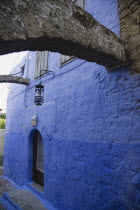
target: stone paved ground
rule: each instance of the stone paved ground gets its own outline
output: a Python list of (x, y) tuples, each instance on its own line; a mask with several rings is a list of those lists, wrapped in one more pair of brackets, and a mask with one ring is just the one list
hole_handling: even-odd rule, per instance
[(2, 177), (1, 177), (3, 173), (2, 171), (2, 167), (0, 167), (0, 197), (4, 194), (2, 193), (15, 189), (15, 187), (8, 181)]
[[(20, 190), (15, 187), (7, 180), (2, 177), (3, 173), (2, 167), (0, 167), (0, 196), (1, 198), (4, 192), (8, 192), (6, 196), (10, 197), (11, 200), (18, 205), (21, 209), (26, 210), (31, 210), (29, 209), (36, 210), (47, 210), (47, 209), (40, 201), (37, 197), (27, 190), (23, 189), (20, 189)], [(0, 210), (5, 210), (7, 209), (2, 202), (1, 204), (0, 202)], [(48, 209), (53, 210), (56, 208), (53, 208), (48, 205), (49, 206)]]
[[(6, 180), (2, 177), (3, 173), (3, 169), (4, 168), (0, 167), (0, 197), (4, 194), (2, 193), (12, 190), (16, 188), (11, 185), (13, 184), (10, 184), (10, 182)], [(6, 209), (1, 203), (0, 206), (0, 210), (6, 210)]]
[(39, 200), (39, 199), (30, 192), (28, 190), (20, 189), (19, 190), (15, 190), (10, 192), (8, 192), (8, 197), (9, 195), (10, 199), (14, 201), (21, 209), (26, 210), (32, 210), (30, 209), (37, 210), (47, 210), (47, 209)]

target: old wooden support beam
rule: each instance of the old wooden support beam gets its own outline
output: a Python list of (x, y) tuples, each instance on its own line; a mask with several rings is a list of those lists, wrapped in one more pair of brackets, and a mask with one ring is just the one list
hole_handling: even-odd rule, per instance
[(28, 85), (30, 81), (29, 79), (23, 78), (19, 76), (7, 75), (0, 75), (0, 83), (13, 83), (25, 85)]
[(61, 53), (67, 55), (73, 55), (79, 58), (84, 59), (91, 62), (95, 62), (104, 66), (112, 69), (126, 64), (125, 48), (122, 40), (118, 37), (111, 31), (102, 25), (98, 22), (89, 14), (73, 3), (68, 0), (29, 0), (5, 0), (0, 2), (0, 55), (8, 53), (29, 50), (33, 51), (38, 50), (42, 51), (47, 50)]

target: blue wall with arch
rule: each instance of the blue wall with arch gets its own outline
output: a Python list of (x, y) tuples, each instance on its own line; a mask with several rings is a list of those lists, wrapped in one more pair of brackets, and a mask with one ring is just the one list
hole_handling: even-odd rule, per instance
[[(41, 136), (41, 140), (43, 145), (43, 157), (47, 156), (46, 155), (46, 148), (45, 150), (46, 144), (45, 145), (46, 140), (44, 143), (44, 139), (41, 134), (39, 130), (35, 129), (31, 130), (31, 131), (29, 135), (28, 144), (27, 150), (28, 152), (28, 159), (27, 157), (28, 161), (28, 177), (27, 181), (30, 182), (34, 181), (33, 180), (33, 160), (34, 162), (33, 157), (34, 150), (33, 152), (34, 145), (35, 141), (34, 143), (35, 135), (38, 135), (38, 132)], [(44, 173), (46, 176), (46, 171)]]
[[(36, 127), (40, 132), (43, 138), (45, 151), (45, 159), (44, 163), (45, 169), (45, 179), (44, 196), (58, 208), (62, 210), (97, 209), (126, 209), (133, 206), (139, 208), (140, 202), (137, 198), (139, 194), (140, 174), (140, 106), (140, 75), (132, 74), (131, 69), (123, 68), (108, 72), (103, 66), (78, 59), (75, 59), (64, 66), (60, 66), (60, 53), (49, 53), (49, 70), (54, 71), (55, 77), (51, 75), (46, 75), (42, 77), (42, 82), (45, 86), (44, 104), (40, 107), (34, 106), (34, 87), (40, 80), (34, 81), (35, 57), (35, 53), (30, 51), (26, 64), (24, 77), (30, 77), (31, 83), (26, 87), (12, 84), (8, 100), (8, 106), (5, 148), (5, 156), (4, 165), (5, 175), (13, 180), (20, 186), (26, 185), (29, 180), (29, 137), (31, 132), (34, 128), (31, 125), (31, 119), (35, 114), (38, 118), (38, 124)], [(87, 0), (86, 5), (86, 9), (101, 23), (119, 35), (120, 31), (117, 0), (96, 0), (98, 1)]]

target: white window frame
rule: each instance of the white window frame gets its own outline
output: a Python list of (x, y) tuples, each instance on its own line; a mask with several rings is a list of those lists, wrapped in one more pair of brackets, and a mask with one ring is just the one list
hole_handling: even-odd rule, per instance
[(41, 71), (44, 70), (48, 70), (48, 63), (49, 51), (45, 51), (39, 52), (41, 51), (36, 51), (36, 55), (35, 68), (35, 72), (34, 79), (36, 79), (40, 77), (41, 76), (42, 76), (48, 72), (45, 71)]

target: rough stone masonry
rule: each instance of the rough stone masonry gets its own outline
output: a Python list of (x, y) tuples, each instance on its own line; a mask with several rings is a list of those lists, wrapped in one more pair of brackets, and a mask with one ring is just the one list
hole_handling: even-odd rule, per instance
[(1, 1), (0, 10), (0, 55), (16, 51), (31, 50), (33, 51), (38, 50), (42, 51), (47, 50), (57, 52), (68, 55), (74, 55), (79, 58), (83, 59), (103, 65), (111, 69), (122, 66), (126, 65), (125, 48), (122, 40), (118, 37), (111, 31), (96, 21), (93, 16), (83, 10), (71, 2), (71, 3), (67, 0), (40, 0), (42, 1), (34, 0), (29, 1), (27, 0), (7, 0)]
[(140, 72), (140, 0), (119, 0), (119, 9), (120, 15), (121, 33), (121, 37), (125, 42), (127, 46), (127, 51), (129, 63), (134, 73), (135, 72)]

